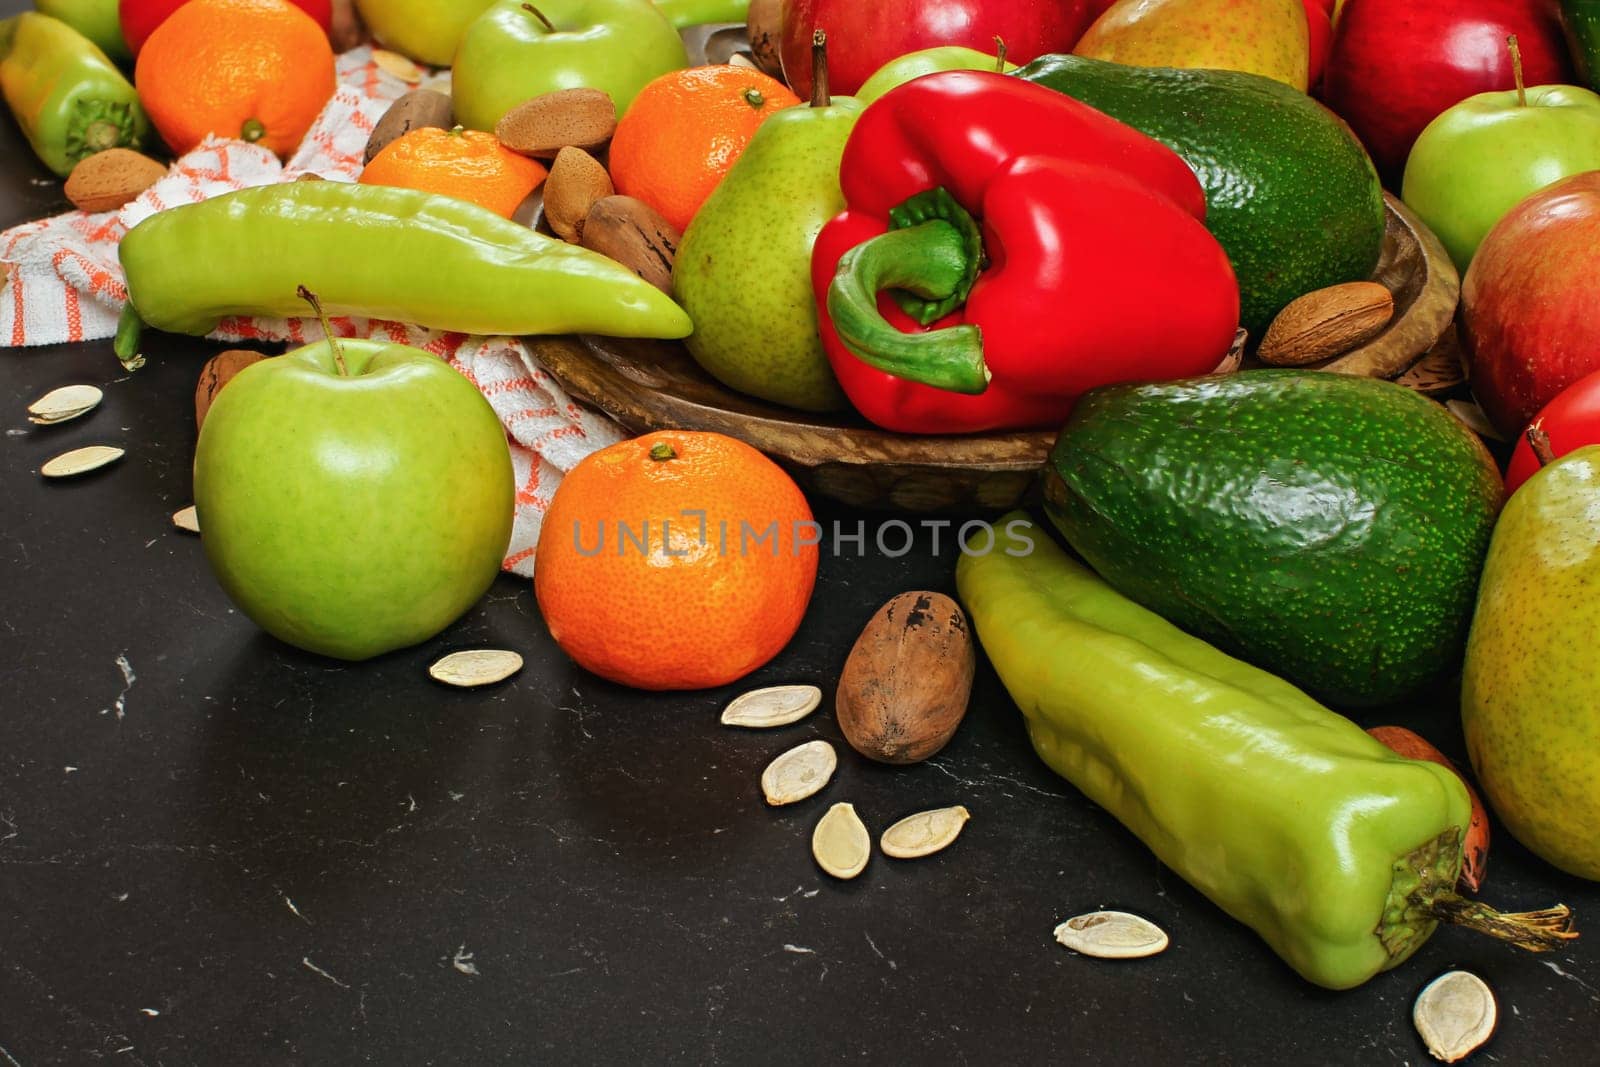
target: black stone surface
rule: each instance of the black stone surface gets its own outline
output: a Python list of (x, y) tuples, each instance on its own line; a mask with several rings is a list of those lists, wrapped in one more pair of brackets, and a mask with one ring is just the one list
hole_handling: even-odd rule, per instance
[[(1482, 1062), (1590, 1063), (1600, 1031), (1600, 933), (1555, 958), (1528, 956), (1461, 931), (1443, 930), (1410, 962), (1350, 993), (1326, 993), (1307, 984), (1032, 756), (1012, 702), (982, 664), (968, 719), (949, 748), (926, 766), (891, 770), (864, 762), (843, 746), (830, 712), (832, 686), (855, 634), (879, 603), (908, 588), (953, 589), (949, 533), (936, 555), (926, 533), (907, 557), (825, 553), (815, 600), (799, 636), (773, 664), (728, 691), (653, 696), (620, 689), (574, 669), (549, 640), (527, 582), (503, 576), (482, 603), (433, 642), (360, 665), (337, 665), (279, 645), (237, 615), (210, 576), (197, 540), (172, 528), (168, 516), (190, 501), (193, 382), (211, 345), (156, 336), (145, 370), (123, 373), (105, 343), (0, 352), (0, 566), (0, 1067), (69, 1064), (815, 1063), (824, 1061), (1371, 1064), (1428, 1062), (1409, 1018), (1415, 993), (1447, 968), (1470, 967), (1498, 990), (1503, 1021)], [(809, 830), (829, 802), (851, 800), (874, 831), (922, 807), (964, 802), (975, 816), (955, 848), (920, 862), (873, 861), (860, 880), (842, 885), (819, 873), (809, 856)], [(1077, 958), (1051, 941), (1056, 922), (1102, 906), (1138, 911), (1170, 931), (1174, 946), (1155, 960), (1119, 963)], [(1485, 900), (1508, 909), (1564, 902), (1600, 917), (1600, 889), (1542, 865), (1502, 832), (1495, 838)], [(772, 682), (815, 682), (831, 695), (821, 714), (778, 733), (739, 733), (716, 725), (718, 710), (736, 691)], [(816, 735), (838, 743), (842, 767), (823, 795), (789, 809), (766, 809), (756, 779), (772, 755)], [(66, 207), (7, 119), (0, 121), (0, 226)], [(520, 676), (487, 692), (455, 692), (429, 682), (424, 669), (441, 651), (473, 646), (513, 647), (528, 658)], [(102, 385), (106, 403), (89, 417), (54, 429), (29, 426), (24, 407), (48, 388), (77, 381)], [(116, 466), (70, 482), (46, 483), (36, 470), (52, 454), (99, 441), (129, 450)], [(1460, 757), (1452, 691), (1434, 703), (1367, 717), (1415, 725)], [(823, 508), (848, 526), (878, 518)]]

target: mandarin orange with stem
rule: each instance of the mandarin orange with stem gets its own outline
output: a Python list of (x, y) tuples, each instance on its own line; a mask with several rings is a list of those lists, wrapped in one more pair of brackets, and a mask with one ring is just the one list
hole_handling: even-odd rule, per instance
[(470, 201), (509, 219), (525, 199), (543, 182), (548, 173), (540, 163), (508, 150), (491, 134), (457, 127), (452, 130), (425, 127), (412, 130), (386, 145), (367, 165), (358, 179), (364, 184), (399, 186)]
[(334, 56), (326, 34), (316, 21), (288, 0), (190, 0), (162, 22), (140, 49), (134, 79), (143, 106), (168, 146), (180, 155), (195, 147), (209, 134), (258, 143), (284, 158), (296, 149), (336, 88)]
[(733, 65), (715, 65), (670, 72), (646, 84), (618, 122), (609, 150), (609, 166), (617, 191), (645, 202), (682, 231), (744, 150), (758, 127), (777, 110), (799, 104), (799, 99), (779, 81), (752, 69)]
[(795, 634), (809, 603), (817, 572), (819, 531), (801, 489), (775, 463), (747, 444), (721, 434), (689, 431), (661, 431), (616, 444), (584, 458), (562, 481), (543, 520), (534, 564), (537, 601), (553, 639), (580, 666), (611, 681), (646, 690), (700, 689), (732, 683), (771, 660)]

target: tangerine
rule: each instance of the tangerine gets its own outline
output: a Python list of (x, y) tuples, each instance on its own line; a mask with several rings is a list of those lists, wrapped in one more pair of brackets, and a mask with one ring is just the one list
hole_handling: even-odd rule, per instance
[(690, 431), (660, 431), (608, 447), (583, 459), (561, 482), (545, 515), (535, 558), (534, 592), (553, 639), (580, 666), (612, 681), (647, 690), (699, 689), (729, 684), (766, 663), (786, 645), (800, 625), (815, 584), (820, 536), (803, 493), (783, 470), (751, 446), (721, 434)]
[(364, 184), (399, 186), (470, 201), (509, 219), (528, 195), (543, 182), (548, 173), (540, 163), (506, 149), (494, 135), (480, 131), (424, 127), (411, 130), (384, 147), (367, 165), (358, 179)]
[(782, 83), (753, 69), (732, 65), (714, 65), (670, 72), (654, 79), (639, 92), (618, 123), (609, 150), (609, 164), (617, 192), (642, 200), (682, 231), (742, 153), (760, 124), (781, 108), (799, 105), (799, 99)]
[(296, 149), (336, 88), (334, 57), (328, 38), (314, 18), (287, 0), (189, 0), (164, 20), (144, 43), (135, 66), (135, 83), (143, 106), (168, 146), (179, 155), (193, 149), (209, 134), (255, 142), (284, 158)]

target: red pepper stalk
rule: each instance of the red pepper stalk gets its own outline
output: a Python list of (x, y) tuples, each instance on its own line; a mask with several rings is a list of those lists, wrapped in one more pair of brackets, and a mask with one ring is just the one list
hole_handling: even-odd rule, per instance
[(1201, 375), (1214, 369), (1232, 345), (1238, 322), (1238, 287), (1226, 255), (1204, 227), (1205, 198), (1197, 178), (1180, 157), (1156, 141), (1066, 96), (1008, 76), (983, 71), (952, 71), (917, 78), (887, 93), (862, 114), (844, 149), (840, 179), (848, 209), (825, 226), (813, 248), (812, 275), (822, 337), (831, 366), (849, 398), (867, 419), (888, 430), (926, 434), (1053, 426), (1063, 422), (1078, 394), (1101, 384)]

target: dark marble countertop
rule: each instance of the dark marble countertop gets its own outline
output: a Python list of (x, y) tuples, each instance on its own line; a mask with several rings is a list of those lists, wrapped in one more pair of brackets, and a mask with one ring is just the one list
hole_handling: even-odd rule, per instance
[[(897, 770), (866, 763), (841, 743), (830, 694), (854, 636), (878, 604), (909, 588), (954, 591), (949, 533), (936, 553), (926, 530), (906, 557), (825, 553), (813, 607), (791, 647), (745, 683), (721, 692), (647, 696), (581, 673), (551, 643), (527, 582), (505, 575), (465, 618), (427, 644), (355, 666), (320, 660), (269, 640), (233, 609), (210, 575), (198, 542), (168, 519), (190, 500), (194, 380), (211, 345), (154, 336), (145, 369), (124, 373), (105, 343), (0, 352), (0, 561), (6, 576), (0, 607), (0, 1067), (48, 1064), (812, 1063), (822, 1061), (1379, 1064), (1429, 1062), (1409, 1019), (1412, 1000), (1429, 980), (1454, 966), (1475, 970), (1499, 993), (1502, 1023), (1481, 1062), (1585, 1063), (1600, 1039), (1600, 933), (1556, 957), (1530, 957), (1461, 931), (1443, 930), (1408, 964), (1346, 994), (1312, 988), (1032, 755), (1015, 706), (981, 663), (969, 717), (951, 746), (928, 764)], [(962, 802), (974, 817), (953, 849), (920, 862), (874, 859), (861, 879), (841, 884), (818, 872), (808, 850), (813, 822), (835, 800), (851, 800), (874, 830), (921, 808)], [(1078, 958), (1052, 942), (1055, 924), (1103, 906), (1143, 913), (1172, 934), (1172, 949), (1156, 959), (1118, 963)], [(1564, 901), (1600, 920), (1600, 887), (1556, 873), (1499, 833), (1483, 898), (1508, 910)], [(757, 777), (772, 755), (815, 735), (840, 742), (840, 772), (821, 797), (777, 811), (763, 805)], [(717, 712), (736, 691), (775, 682), (816, 682), (831, 700), (807, 722), (764, 735), (719, 727)], [(61, 194), (4, 118), (0, 124), (0, 226), (63, 209)], [(424, 675), (441, 651), (482, 645), (520, 650), (528, 664), (511, 682), (483, 691), (448, 691)], [(98, 383), (106, 402), (90, 416), (57, 428), (30, 427), (25, 405), (54, 385)], [(51, 484), (36, 473), (49, 456), (91, 442), (124, 446), (126, 458), (97, 474)], [(1459, 758), (1453, 690), (1432, 702), (1367, 717), (1416, 725)], [(882, 517), (824, 508), (823, 518), (872, 533)]]

